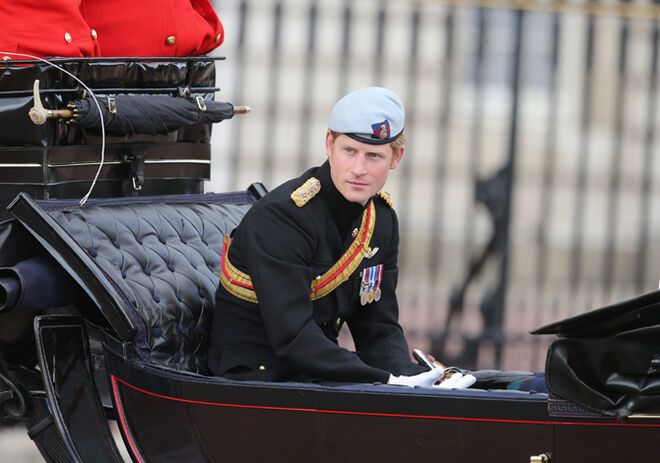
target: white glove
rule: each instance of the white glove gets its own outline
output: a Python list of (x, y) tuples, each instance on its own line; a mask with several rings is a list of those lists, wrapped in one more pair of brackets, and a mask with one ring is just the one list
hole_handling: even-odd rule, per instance
[(422, 387), (431, 387), (435, 381), (443, 376), (444, 369), (440, 368), (435, 368), (428, 371), (412, 376), (396, 376), (390, 375), (387, 384), (408, 386), (413, 387), (417, 386)]
[(444, 389), (453, 389), (468, 388), (476, 382), (476, 377), (470, 374), (464, 375), (462, 373), (458, 372), (453, 374), (448, 378), (436, 385), (433, 385), (433, 388)]

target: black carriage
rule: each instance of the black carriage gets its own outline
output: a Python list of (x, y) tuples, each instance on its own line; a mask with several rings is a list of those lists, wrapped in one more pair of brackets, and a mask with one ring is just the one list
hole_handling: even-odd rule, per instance
[[(548, 354), (548, 370), (551, 394), (507, 390), (505, 381), (516, 373), (491, 372), (492, 382), (464, 390), (418, 389), (377, 384), (325, 385), (302, 383), (237, 382), (208, 375), (206, 352), (219, 270), (223, 238), (266, 190), (258, 183), (239, 193), (203, 194), (195, 184), (209, 174), (205, 170), (180, 183), (170, 177), (167, 189), (182, 188), (176, 195), (141, 195), (144, 191), (161, 194), (156, 180), (154, 190), (133, 188), (132, 161), (122, 161), (114, 186), (133, 197), (90, 199), (83, 207), (70, 198), (86, 188), (65, 188), (79, 180), (53, 182), (48, 159), (60, 150), (94, 153), (94, 132), (53, 125), (40, 129), (41, 147), (1, 147), (2, 157), (15, 150), (42, 150), (42, 176), (30, 194), (20, 193), (7, 208), (11, 218), (0, 225), (0, 408), (5, 420), (20, 420), (47, 461), (122, 461), (107, 421), (115, 420), (133, 461), (320, 461), (493, 461), (612, 462), (652, 460), (660, 427), (660, 401), (656, 390), (655, 313), (660, 305), (660, 291), (546, 327), (538, 332), (561, 335)], [(166, 135), (178, 159), (189, 150), (207, 150), (209, 127), (204, 124)], [(186, 60), (156, 65), (167, 67), (179, 77), (205, 69), (209, 62)], [(161, 143), (159, 134), (152, 139), (137, 136), (114, 140), (117, 152), (132, 152), (147, 143)], [(11, 123), (28, 109), (29, 92), (11, 97), (21, 110), (3, 118)], [(138, 68), (137, 75), (154, 64), (134, 62), (112, 65)], [(96, 63), (79, 62), (80, 69), (93, 69)], [(11, 71), (33, 73), (36, 68), (28, 66)], [(193, 143), (186, 133), (202, 134)], [(150, 144), (144, 153), (160, 152)], [(176, 85), (165, 82), (163, 88), (178, 89)]]

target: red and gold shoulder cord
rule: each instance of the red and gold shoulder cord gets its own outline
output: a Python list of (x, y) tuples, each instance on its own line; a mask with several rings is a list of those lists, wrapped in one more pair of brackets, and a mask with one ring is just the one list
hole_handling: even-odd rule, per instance
[[(358, 267), (366, 255), (370, 254), (371, 250), (369, 246), (375, 226), (376, 214), (374, 203), (370, 201), (369, 205), (364, 211), (360, 228), (354, 240), (346, 251), (335, 264), (324, 273), (314, 279), (311, 285), (310, 300), (316, 300), (322, 298), (347, 280)], [(221, 267), (220, 282), (225, 289), (238, 298), (254, 303), (258, 302), (250, 276), (234, 267), (228, 259), (228, 250), (232, 239), (226, 234), (224, 242), (221, 259)]]

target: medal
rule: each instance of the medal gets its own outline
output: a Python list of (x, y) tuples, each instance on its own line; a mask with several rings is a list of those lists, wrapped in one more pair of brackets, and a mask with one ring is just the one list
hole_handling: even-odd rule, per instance
[(362, 306), (366, 305), (368, 301), (368, 293), (366, 292), (361, 292), (360, 298), (360, 302)]
[(383, 263), (375, 266), (365, 268), (361, 273), (361, 281), (359, 295), (361, 305), (364, 305), (379, 301), (382, 295), (380, 284), (382, 279)]
[(377, 275), (377, 279), (375, 287), (374, 295), (374, 299), (375, 301), (379, 301), (381, 297), (381, 292), (380, 285), (382, 278), (383, 263), (378, 266)]
[(368, 303), (370, 270), (369, 268), (366, 268), (361, 272), (362, 278), (359, 295), (360, 297), (360, 302), (363, 306)]
[(371, 303), (374, 301), (375, 294), (375, 290), (377, 274), (377, 268), (373, 267), (370, 267), (369, 278), (369, 289), (368, 302)]

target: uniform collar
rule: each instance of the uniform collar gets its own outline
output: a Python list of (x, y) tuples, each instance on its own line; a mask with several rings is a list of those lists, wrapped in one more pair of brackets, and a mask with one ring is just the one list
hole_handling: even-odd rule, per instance
[(328, 201), (334, 211), (348, 218), (353, 219), (361, 215), (366, 207), (358, 203), (348, 201), (339, 191), (334, 184), (331, 177), (329, 161), (327, 161), (317, 169), (316, 176), (321, 183), (321, 193)]

